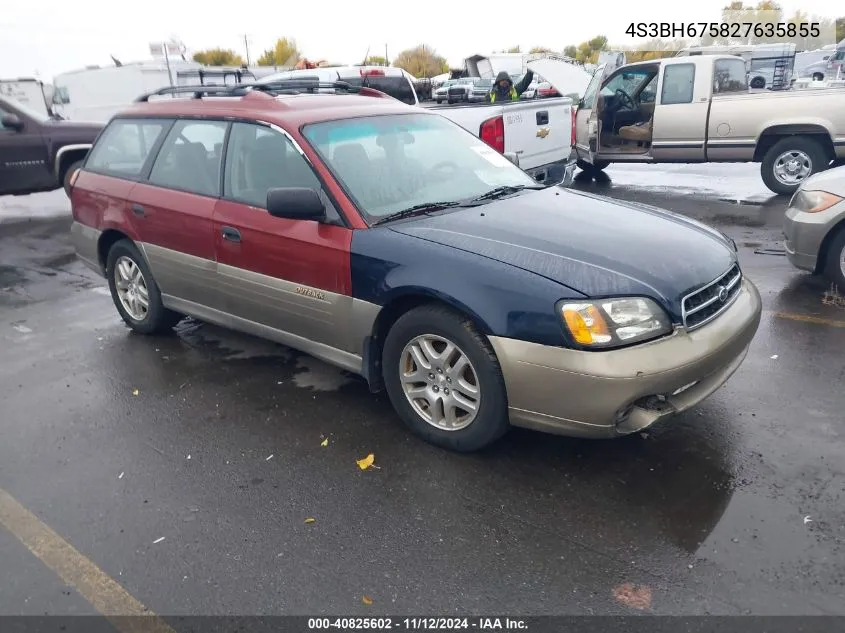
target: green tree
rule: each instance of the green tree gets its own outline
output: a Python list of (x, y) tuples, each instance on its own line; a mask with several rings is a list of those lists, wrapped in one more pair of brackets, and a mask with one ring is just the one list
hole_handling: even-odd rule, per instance
[(258, 66), (294, 66), (300, 57), (300, 52), (297, 46), (296, 41), (292, 38), (283, 37), (278, 39), (273, 47), (264, 51), (257, 61)]
[(413, 48), (405, 50), (399, 53), (394, 60), (393, 66), (401, 68), (417, 78), (427, 78), (436, 76), (445, 73), (449, 71), (449, 66), (445, 58), (437, 54), (434, 49), (424, 44), (421, 44)]
[(508, 48), (504, 49), (499, 52), (504, 53), (508, 53), (512, 54), (517, 53), (521, 53), (521, 47), (518, 45)]
[(204, 65), (213, 66), (240, 66), (244, 65), (244, 61), (242, 57), (236, 54), (232, 49), (213, 48), (206, 50), (195, 52), (192, 57), (194, 61)]
[(636, 47), (623, 50), (625, 51), (627, 63), (631, 63), (659, 59), (673, 56), (680, 50), (688, 46), (687, 42), (680, 40), (672, 40), (652, 39)]
[(555, 52), (550, 49), (551, 48), (540, 46), (530, 48), (529, 53), (534, 54), (546, 53), (550, 53)]
[(845, 16), (836, 19), (835, 38), (837, 43), (845, 39)]
[(608, 44), (607, 36), (599, 35), (581, 43), (577, 47), (573, 45), (566, 46), (564, 49), (564, 55), (574, 58), (584, 63), (595, 63), (598, 58), (598, 53), (603, 50), (607, 50)]
[[(708, 37), (701, 44), (706, 45), (721, 45), (736, 44), (747, 45), (778, 41), (784, 41), (785, 38), (769, 37), (755, 34), (753, 27), (749, 30), (747, 24), (774, 24), (783, 22), (783, 9), (778, 3), (768, 0), (763, 0), (754, 5), (750, 4), (746, 5), (741, 1), (733, 1), (722, 9), (722, 23), (731, 25), (729, 36), (712, 38)], [(739, 38), (734, 36), (739, 30)]]
[(388, 60), (384, 57), (375, 55), (366, 58), (363, 65), (380, 66), (388, 66), (389, 64)]

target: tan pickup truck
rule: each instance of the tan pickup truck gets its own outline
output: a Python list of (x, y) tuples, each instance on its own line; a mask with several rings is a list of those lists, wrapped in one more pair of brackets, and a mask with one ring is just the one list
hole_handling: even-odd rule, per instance
[(736, 56), (702, 56), (677, 57), (625, 65), (608, 74), (599, 66), (579, 103), (576, 119), (576, 149), (579, 167), (588, 172), (602, 171), (610, 162), (760, 162), (762, 178), (768, 188), (779, 194), (792, 194), (808, 176), (845, 160), (845, 90), (837, 89), (749, 92), (745, 62)]

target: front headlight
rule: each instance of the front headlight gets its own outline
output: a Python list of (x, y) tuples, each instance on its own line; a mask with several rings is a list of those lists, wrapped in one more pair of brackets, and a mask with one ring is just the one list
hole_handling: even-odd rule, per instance
[(672, 331), (672, 325), (664, 310), (649, 298), (609, 298), (583, 302), (565, 301), (558, 302), (558, 310), (566, 327), (576, 344), (592, 348), (605, 348), (616, 347), (644, 341), (668, 334)]
[(820, 190), (799, 190), (794, 195), (790, 202), (789, 206), (803, 212), (812, 213), (823, 211), (842, 201), (843, 198), (834, 194)]

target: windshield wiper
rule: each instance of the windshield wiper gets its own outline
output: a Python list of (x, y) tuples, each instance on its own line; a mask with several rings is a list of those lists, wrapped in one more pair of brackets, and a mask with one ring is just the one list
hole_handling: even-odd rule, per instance
[(497, 187), (483, 194), (472, 199), (472, 202), (476, 202), (486, 200), (492, 200), (524, 190), (538, 190), (547, 188), (543, 185), (534, 186), (522, 185), (516, 185), (514, 186), (508, 185)]
[(387, 222), (426, 214), (426, 213), (456, 206), (461, 206), (465, 204), (459, 201), (444, 201), (442, 202), (428, 202), (415, 205), (406, 209), (402, 210), (380, 219), (372, 223), (373, 226)]

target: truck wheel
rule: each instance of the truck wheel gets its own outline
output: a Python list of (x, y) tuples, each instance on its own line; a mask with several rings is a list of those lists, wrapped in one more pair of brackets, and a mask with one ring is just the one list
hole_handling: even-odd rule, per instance
[(820, 72), (814, 72), (811, 78), (815, 81), (820, 81), (824, 80), (824, 74)]
[(774, 144), (766, 153), (761, 163), (761, 176), (766, 186), (772, 191), (778, 194), (791, 195), (811, 174), (825, 170), (828, 166), (829, 161), (822, 146), (814, 139), (803, 136), (791, 136), (782, 139)]
[(67, 196), (70, 197), (71, 195), (71, 187), (70, 182), (73, 175), (82, 165), (84, 161), (80, 160), (79, 161), (73, 162), (65, 171), (63, 175), (62, 182), (63, 187)]
[(471, 452), (487, 446), (505, 434), (509, 427), (506, 388), (498, 360), (487, 340), (466, 317), (444, 306), (425, 305), (408, 312), (399, 318), (389, 331), (385, 341), (382, 359), (384, 384), (393, 406), (406, 425), (416, 434), (431, 443), (454, 451)]
[(121, 317), (130, 328), (142, 334), (153, 334), (168, 331), (184, 317), (165, 308), (161, 300), (161, 294), (146, 261), (132, 242), (125, 238), (116, 242), (108, 252), (106, 269), (106, 273), (113, 301)]
[(610, 164), (609, 161), (602, 160), (598, 160), (591, 164), (578, 158), (576, 162), (577, 167), (586, 172), (592, 174), (602, 171)]
[(840, 293), (845, 293), (845, 228), (840, 228), (838, 233), (830, 244), (827, 255), (827, 259), (825, 263), (825, 275), (838, 289)]

